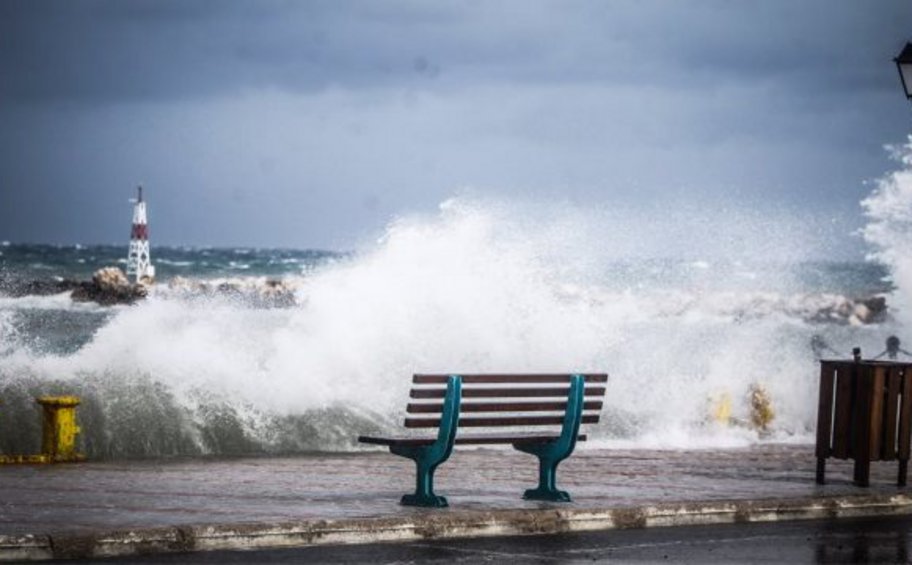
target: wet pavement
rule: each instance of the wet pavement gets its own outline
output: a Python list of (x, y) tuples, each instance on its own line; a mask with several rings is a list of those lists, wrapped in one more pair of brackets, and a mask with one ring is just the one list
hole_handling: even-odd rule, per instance
[(390, 544), (371, 544), (256, 551), (222, 551), (144, 556), (99, 560), (99, 563), (344, 563), (373, 565), (415, 563), (467, 564), (478, 563), (542, 564), (547, 563), (693, 563), (700, 564), (765, 563), (909, 563), (912, 545), (912, 516), (871, 518), (693, 526), (573, 533), (554, 535), (499, 537), (451, 540), (446, 539)]
[[(325, 519), (419, 516), (426, 513), (553, 508), (559, 505), (522, 501), (522, 491), (534, 485), (538, 476), (535, 458), (507, 449), (457, 450), (436, 474), (436, 490), (450, 499), (450, 509), (433, 510), (402, 507), (397, 503), (401, 495), (413, 488), (414, 472), (412, 462), (381, 451), (279, 458), (207, 459), (168, 461), (107, 462), (52, 466), (0, 466), (0, 534), (80, 532), (207, 523), (230, 524)], [(763, 445), (740, 449), (671, 451), (615, 450), (582, 447), (559, 468), (558, 485), (574, 496), (573, 508), (611, 508), (659, 503), (754, 500), (911, 492), (895, 486), (896, 463), (873, 463), (869, 489), (851, 485), (852, 462), (828, 460), (827, 485), (815, 485), (813, 445)]]

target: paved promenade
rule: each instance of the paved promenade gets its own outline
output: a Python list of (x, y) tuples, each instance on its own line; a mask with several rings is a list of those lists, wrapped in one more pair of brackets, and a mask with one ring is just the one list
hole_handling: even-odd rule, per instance
[(815, 485), (813, 446), (767, 445), (741, 449), (682, 451), (607, 450), (582, 447), (559, 468), (558, 484), (574, 496), (573, 504), (523, 502), (521, 492), (536, 483), (536, 459), (508, 449), (457, 450), (436, 474), (436, 490), (449, 498), (451, 508), (440, 510), (400, 507), (399, 497), (413, 488), (414, 472), (410, 461), (381, 452), (274, 458), (87, 463), (73, 465), (0, 467), (0, 559), (12, 559), (114, 555), (150, 551), (178, 551), (225, 548), (270, 547), (442, 537), (544, 532), (851, 515), (912, 513), (912, 491), (895, 486), (896, 463), (873, 463), (870, 489), (851, 485), (852, 462), (829, 461), (826, 486)]

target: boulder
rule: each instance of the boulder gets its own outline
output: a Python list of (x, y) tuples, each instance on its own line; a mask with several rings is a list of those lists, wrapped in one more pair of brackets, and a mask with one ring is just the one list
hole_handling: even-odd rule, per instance
[(264, 285), (258, 288), (258, 296), (257, 305), (261, 307), (274, 308), (284, 308), (296, 306), (295, 291), (283, 281), (277, 280), (267, 280)]
[(92, 280), (95, 285), (102, 291), (116, 291), (119, 289), (131, 286), (126, 274), (117, 267), (106, 267), (96, 271), (93, 275)]
[(148, 291), (146, 286), (142, 284), (131, 284), (124, 273), (118, 267), (105, 267), (95, 272), (91, 281), (81, 283), (71, 292), (71, 298), (78, 302), (95, 302), (102, 305), (131, 304), (147, 296)]

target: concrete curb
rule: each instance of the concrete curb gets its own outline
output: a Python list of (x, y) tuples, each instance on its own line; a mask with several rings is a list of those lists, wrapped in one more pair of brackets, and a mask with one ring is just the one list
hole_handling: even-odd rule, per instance
[(86, 534), (0, 536), (0, 561), (15, 561), (127, 556), (154, 553), (281, 548), (471, 537), (562, 533), (600, 530), (831, 518), (912, 514), (912, 497), (902, 494), (677, 503), (598, 509), (561, 508), (530, 510), (499, 510), (487, 512), (450, 510), (422, 512), (406, 516), (356, 519), (300, 521), (283, 523), (223, 524), (134, 529)]

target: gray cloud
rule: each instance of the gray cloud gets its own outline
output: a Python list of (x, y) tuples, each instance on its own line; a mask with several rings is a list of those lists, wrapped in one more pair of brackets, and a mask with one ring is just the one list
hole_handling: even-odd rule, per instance
[(445, 4), (406, 2), (261, 2), (103, 1), (61, 2), (14, 0), (0, 6), (0, 60), (5, 68), (16, 69), (0, 82), (0, 96), (15, 100), (77, 100), (87, 102), (213, 95), (266, 86), (301, 92), (334, 86), (355, 88), (395, 86), (420, 78), (447, 77), (447, 85), (472, 86), (480, 82), (530, 82), (564, 84), (571, 82), (617, 82), (688, 87), (711, 81), (784, 79), (816, 89), (828, 85), (884, 87), (878, 70), (869, 62), (902, 37), (909, 10), (901, 2), (884, 2), (875, 10), (849, 1), (652, 3), (632, 2), (524, 2)]
[(137, 181), (148, 183), (156, 235), (169, 243), (342, 247), (404, 211), (429, 208), (466, 186), (497, 196), (660, 208), (667, 198), (736, 199), (807, 211), (820, 218), (837, 218), (847, 234), (861, 221), (856, 204), (867, 189), (862, 183), (890, 167), (881, 144), (902, 140), (910, 117), (891, 62), (912, 23), (907, 3), (895, 0), (866, 4), (851, 1), (661, 2), (657, 1), (347, 2), (5, 1), (0, 8), (0, 240), (117, 241), (123, 231), (123, 201)]

